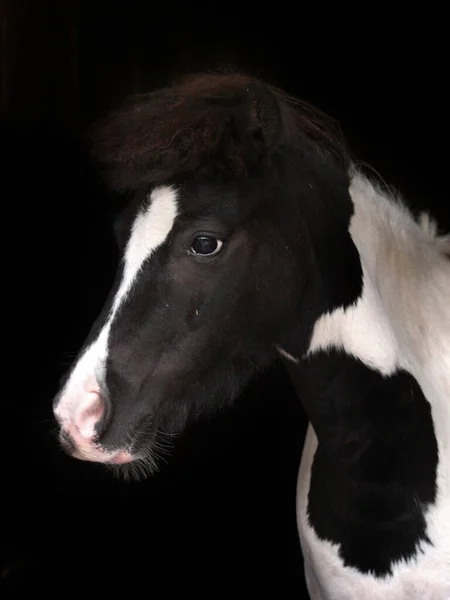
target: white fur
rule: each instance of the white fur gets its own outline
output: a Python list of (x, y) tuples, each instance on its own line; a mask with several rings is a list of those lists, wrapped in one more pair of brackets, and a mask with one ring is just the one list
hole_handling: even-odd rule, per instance
[(104, 383), (104, 372), (108, 351), (108, 339), (111, 326), (122, 304), (131, 292), (138, 275), (145, 262), (158, 247), (164, 243), (173, 227), (178, 211), (176, 193), (173, 188), (165, 186), (153, 190), (148, 199), (148, 205), (139, 211), (133, 224), (123, 260), (124, 264), (123, 276), (116, 294), (113, 300), (112, 307), (104, 325), (96, 339), (85, 351), (76, 364), (65, 386), (55, 413), (63, 424), (70, 424), (73, 420), (75, 412), (92, 382)]
[(439, 453), (436, 502), (426, 513), (427, 533), (431, 543), (423, 543), (417, 558), (395, 564), (392, 577), (378, 578), (344, 566), (336, 545), (318, 538), (308, 521), (307, 506), (311, 465), (317, 445), (317, 439), (310, 425), (306, 439), (298, 479), (297, 502), (297, 517), (308, 585), (312, 600), (450, 600), (450, 262), (443, 252), (450, 250), (450, 237), (437, 237), (435, 227), (425, 215), (418, 224), (402, 204), (378, 190), (362, 176), (354, 174), (350, 189), (355, 211), (350, 227), (350, 233), (361, 256), (364, 279), (363, 294), (355, 305), (344, 310), (340, 308), (319, 318), (314, 327), (309, 354), (331, 347), (340, 348), (357, 357), (370, 367), (387, 376), (402, 367), (416, 378), (430, 404)]

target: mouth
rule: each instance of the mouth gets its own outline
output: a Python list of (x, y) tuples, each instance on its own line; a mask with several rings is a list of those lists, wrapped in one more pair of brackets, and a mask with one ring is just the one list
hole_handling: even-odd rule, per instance
[(125, 450), (119, 450), (115, 452), (107, 452), (99, 448), (91, 450), (88, 452), (78, 450), (71, 454), (75, 458), (86, 461), (102, 463), (102, 464), (123, 465), (130, 463), (137, 459), (132, 454)]
[(104, 448), (99, 444), (92, 443), (88, 444), (77, 436), (75, 431), (65, 428), (60, 430), (59, 440), (64, 452), (73, 458), (80, 460), (99, 464), (111, 471), (112, 475), (125, 482), (139, 482), (155, 475), (160, 469), (161, 463), (166, 463), (169, 455), (171, 454), (173, 442), (171, 439), (161, 441), (156, 439), (156, 434), (145, 437), (145, 443), (139, 445), (135, 439), (132, 445), (126, 448), (112, 449)]
[(81, 438), (77, 434), (76, 430), (61, 430), (59, 440), (64, 451), (72, 457), (81, 460), (106, 464), (119, 465), (124, 465), (130, 463), (138, 458), (128, 449), (107, 450), (98, 444), (88, 444)]

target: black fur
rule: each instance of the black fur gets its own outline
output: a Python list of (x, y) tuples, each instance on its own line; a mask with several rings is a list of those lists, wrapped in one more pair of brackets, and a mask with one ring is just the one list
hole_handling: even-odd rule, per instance
[[(173, 180), (181, 175), (210, 172), (214, 174), (226, 172), (240, 178), (253, 174), (257, 166), (269, 167), (284, 146), (288, 153), (282, 159), (283, 164), (293, 159), (295, 165), (299, 153), (320, 152), (324, 162), (331, 157), (346, 170), (348, 158), (336, 124), (328, 117), (307, 104), (266, 83), (241, 74), (210, 74), (189, 75), (172, 86), (130, 98), (122, 108), (95, 125), (89, 136), (93, 155), (100, 165), (111, 188), (125, 192), (138, 189), (147, 190), (151, 186)], [(292, 156), (292, 144), (299, 145), (296, 156)]]
[(357, 359), (337, 350), (319, 353), (303, 363), (295, 375), (298, 391), (319, 439), (319, 445), (314, 459), (308, 507), (310, 522), (320, 537), (341, 545), (341, 555), (345, 563), (362, 571), (383, 575), (389, 574), (393, 563), (401, 559), (408, 559), (417, 552), (421, 541), (427, 541), (424, 514), (426, 507), (435, 500), (438, 452), (429, 405), (415, 379), (408, 372), (400, 371), (388, 378), (366, 366)]

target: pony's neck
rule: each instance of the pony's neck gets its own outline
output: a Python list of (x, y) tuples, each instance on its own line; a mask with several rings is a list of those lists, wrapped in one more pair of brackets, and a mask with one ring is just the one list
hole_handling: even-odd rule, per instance
[(423, 214), (419, 222), (415, 221), (410, 212), (401, 202), (377, 190), (367, 179), (357, 174), (352, 178), (350, 191), (355, 210), (350, 227), (350, 234), (358, 250), (364, 273), (365, 287), (374, 297), (370, 299), (372, 310), (383, 312), (385, 337), (396, 352), (395, 362), (392, 367), (404, 368), (418, 377), (440, 360), (436, 352), (448, 360), (450, 332), (450, 307), (447, 301), (450, 296), (450, 236), (438, 237), (436, 224)]
[[(424, 213), (418, 223), (401, 202), (376, 189), (365, 177), (355, 173), (349, 190), (356, 209), (350, 227), (350, 233), (359, 252), (364, 274), (364, 292), (360, 315), (365, 312), (365, 339), (360, 344), (361, 358), (371, 348), (374, 366), (387, 375), (399, 369), (404, 369), (414, 376), (431, 405), (436, 436), (439, 446), (450, 449), (450, 235), (438, 237), (436, 224)], [(348, 320), (347, 329), (353, 329), (352, 323)], [(311, 347), (316, 343), (313, 336)]]
[[(450, 250), (450, 236), (437, 237), (435, 225), (424, 216), (418, 224), (404, 205), (374, 187), (367, 179), (356, 173), (351, 179), (350, 192), (355, 208), (349, 231), (360, 257), (363, 274), (363, 293), (353, 306), (338, 308), (322, 315), (315, 323), (307, 355), (311, 356), (328, 349), (341, 349), (383, 375), (389, 376), (400, 370), (408, 371), (418, 382), (431, 405), (436, 437), (441, 448), (450, 451), (450, 264), (448, 254)], [(285, 358), (298, 359), (302, 357), (289, 355), (284, 352)], [(291, 372), (295, 381), (295, 368), (291, 359)]]

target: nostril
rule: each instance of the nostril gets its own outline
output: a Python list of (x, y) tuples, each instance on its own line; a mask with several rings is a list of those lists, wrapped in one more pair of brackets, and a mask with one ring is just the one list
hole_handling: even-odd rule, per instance
[(104, 416), (105, 410), (105, 404), (101, 396), (96, 392), (90, 392), (85, 396), (75, 412), (74, 419), (74, 423), (82, 436), (87, 439), (92, 439), (96, 434), (96, 426)]

